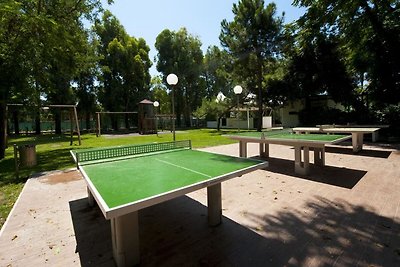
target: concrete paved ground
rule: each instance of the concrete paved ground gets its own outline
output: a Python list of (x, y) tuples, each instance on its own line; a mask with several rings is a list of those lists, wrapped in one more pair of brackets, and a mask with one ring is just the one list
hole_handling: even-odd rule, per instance
[[(141, 266), (400, 266), (400, 150), (380, 146), (368, 146), (358, 154), (351, 153), (351, 145), (327, 147), (326, 164), (324, 168), (312, 166), (310, 176), (300, 176), (294, 173), (294, 151), (290, 147), (270, 145), (270, 167), (222, 183), (223, 223), (217, 227), (207, 226), (206, 190), (203, 190), (139, 211)], [(109, 221), (105, 220), (98, 208), (90, 208), (87, 203), (85, 184), (78, 171), (72, 170), (65, 172), (54, 172), (28, 180), (21, 195), (0, 234), (0, 266), (113, 266)], [(233, 155), (238, 155), (238, 144), (204, 149), (208, 151)], [(249, 145), (249, 155), (257, 155), (257, 145)]]

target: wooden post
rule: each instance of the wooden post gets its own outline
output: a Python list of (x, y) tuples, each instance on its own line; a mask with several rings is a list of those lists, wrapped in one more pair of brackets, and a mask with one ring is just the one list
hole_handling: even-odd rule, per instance
[(100, 118), (100, 114), (101, 113), (97, 112), (97, 128), (96, 135), (98, 138), (101, 134), (101, 127), (100, 129), (101, 125)]
[(18, 154), (18, 146), (15, 144), (13, 145), (14, 149), (14, 153), (15, 169), (15, 173), (17, 180), (19, 177), (19, 169)]
[(79, 145), (81, 145), (81, 141), (80, 130), (78, 119), (77, 113), (76, 106), (73, 107), (74, 111), (76, 126), (78, 137)]
[(5, 136), (5, 140), (4, 138), (5, 142), (5, 148), (8, 148), (8, 132), (7, 134), (8, 128), (8, 105), (5, 105), (5, 116), (4, 114), (5, 118), (4, 122)]
[(70, 145), (74, 144), (73, 143), (73, 117), (71, 109), (69, 113), (70, 117), (69, 115), (70, 121)]

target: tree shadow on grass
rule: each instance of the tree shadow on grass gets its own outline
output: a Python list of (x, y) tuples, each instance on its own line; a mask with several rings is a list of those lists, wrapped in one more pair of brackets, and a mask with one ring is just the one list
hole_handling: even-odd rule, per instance
[(74, 165), (72, 158), (70, 154), (70, 148), (65, 148), (63, 149), (58, 149), (50, 151), (42, 152), (36, 152), (37, 165), (31, 167), (19, 166), (19, 173), (17, 178), (15, 168), (15, 158), (9, 158), (3, 159), (1, 163), (2, 169), (0, 177), (0, 184), (6, 184), (24, 182), (30, 177), (34, 174), (39, 174), (51, 170), (60, 170), (65, 169), (69, 167), (73, 167)]
[[(7, 146), (12, 147), (14, 143), (15, 144), (20, 145), (30, 144), (41, 145), (46, 144), (59, 143), (61, 142), (69, 144), (71, 140), (70, 135), (68, 134), (42, 134), (40, 135), (26, 135), (14, 136), (10, 136), (10, 139)], [(75, 134), (73, 137), (73, 142), (76, 143), (78, 142), (78, 138)], [(88, 138), (87, 135), (81, 135), (81, 140), (84, 140)]]
[[(380, 216), (366, 207), (354, 205), (345, 201), (332, 202), (323, 198), (317, 198), (305, 204), (304, 210), (290, 209), (282, 210), (274, 216), (266, 215), (259, 211), (246, 210), (245, 216), (260, 226), (254, 231), (237, 221), (224, 217), (222, 225), (213, 228), (207, 225), (207, 208), (191, 198), (184, 196), (139, 211), (141, 266), (305, 266), (309, 265), (320, 266), (356, 266), (400, 266), (400, 237), (397, 233), (400, 229), (399, 223), (389, 218)], [(111, 248), (110, 223), (106, 221), (98, 208), (91, 209), (87, 205), (87, 198), (70, 202), (71, 213), (77, 242), (77, 248), (81, 261), (81, 266), (114, 266)]]

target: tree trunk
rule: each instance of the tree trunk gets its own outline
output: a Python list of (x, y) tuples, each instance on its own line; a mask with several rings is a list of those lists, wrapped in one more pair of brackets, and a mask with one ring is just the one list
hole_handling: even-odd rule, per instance
[(14, 110), (13, 113), (13, 119), (14, 131), (15, 135), (19, 135), (20, 134), (19, 123), (19, 115), (18, 117), (19, 113), (18, 110)]
[(37, 112), (35, 118), (35, 133), (36, 135), (40, 135), (41, 133), (41, 127), (40, 112)]
[(5, 156), (6, 143), (7, 139), (6, 127), (7, 123), (6, 116), (6, 106), (5, 102), (1, 101), (0, 102), (0, 159), (3, 159)]
[(263, 106), (262, 87), (263, 73), (262, 58), (260, 54), (258, 57), (259, 58), (258, 62), (259, 66), (258, 67), (257, 83), (258, 89), (258, 114), (259, 118), (257, 127), (257, 131), (260, 132), (262, 131), (263, 111)]
[(124, 118), (125, 120), (125, 125), (127, 131), (128, 129), (128, 132), (130, 128), (129, 119), (129, 114), (125, 114)]
[(111, 122), (112, 128), (114, 131), (118, 131), (118, 115), (116, 114), (111, 114)]
[(62, 128), (61, 126), (62, 122), (61, 118), (61, 114), (59, 110), (56, 110), (54, 114), (55, 126), (55, 134), (61, 135), (62, 133)]
[(91, 115), (90, 117), (90, 112), (86, 112), (85, 121), (86, 125), (86, 129), (87, 131), (91, 130), (91, 125), (90, 121)]

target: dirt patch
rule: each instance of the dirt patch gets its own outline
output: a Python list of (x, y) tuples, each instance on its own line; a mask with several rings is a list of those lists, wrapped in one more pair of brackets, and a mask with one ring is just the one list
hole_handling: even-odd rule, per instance
[(79, 172), (80, 171), (74, 170), (71, 170), (67, 171), (61, 171), (53, 173), (51, 173), (40, 178), (40, 182), (48, 184), (52, 184), (67, 183), (74, 181), (76, 181), (82, 179), (82, 177)]

